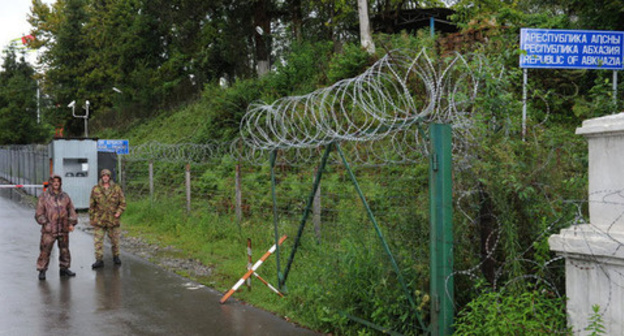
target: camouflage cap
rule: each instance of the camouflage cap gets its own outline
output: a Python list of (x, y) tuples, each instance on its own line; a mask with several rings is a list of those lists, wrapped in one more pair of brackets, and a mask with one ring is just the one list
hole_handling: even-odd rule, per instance
[(100, 177), (105, 176), (103, 175), (108, 175), (110, 177), (112, 176), (111, 171), (107, 169), (102, 169), (100, 173)]

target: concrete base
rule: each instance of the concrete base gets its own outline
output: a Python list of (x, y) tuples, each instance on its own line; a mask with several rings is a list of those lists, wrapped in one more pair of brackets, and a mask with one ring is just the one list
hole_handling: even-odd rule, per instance
[(590, 335), (585, 329), (589, 323), (589, 317), (593, 314), (592, 305), (599, 305), (603, 321), (607, 331), (606, 335), (624, 335), (624, 232), (609, 232), (600, 227), (587, 224), (583, 224), (564, 229), (558, 234), (549, 237), (550, 248), (566, 259), (566, 294), (569, 299), (567, 305), (569, 324), (573, 329), (575, 335)]

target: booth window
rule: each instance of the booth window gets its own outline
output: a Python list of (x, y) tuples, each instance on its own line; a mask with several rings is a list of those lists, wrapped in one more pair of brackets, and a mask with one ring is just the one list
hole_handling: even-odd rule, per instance
[(65, 173), (65, 177), (87, 177), (89, 168), (88, 159), (84, 158), (63, 158), (63, 170)]

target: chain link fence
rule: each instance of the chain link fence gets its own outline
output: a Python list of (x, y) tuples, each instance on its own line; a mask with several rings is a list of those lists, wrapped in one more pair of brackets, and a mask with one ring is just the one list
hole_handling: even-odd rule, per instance
[[(49, 179), (49, 164), (48, 146), (44, 145), (36, 144), (34, 145), (22, 145), (4, 146), (0, 147), (0, 177), (9, 183), (23, 185), (41, 185)], [(29, 195), (38, 196), (43, 189), (34, 187), (25, 187), (24, 189)]]

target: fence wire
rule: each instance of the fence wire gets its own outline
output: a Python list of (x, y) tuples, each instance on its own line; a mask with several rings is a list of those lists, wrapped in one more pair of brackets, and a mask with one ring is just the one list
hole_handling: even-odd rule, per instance
[[(552, 193), (555, 178), (578, 184), (559, 170), (558, 153), (571, 148), (543, 146), (542, 155), (525, 164), (533, 168), (527, 175), (484, 177), (478, 173), (506, 171), (505, 152), (493, 153), (478, 152), (475, 144), (491, 134), (475, 131), (471, 110), (485, 76), (502, 78), (505, 69), (493, 69), (479, 56), (458, 55), (442, 61), (432, 59), (425, 50), (412, 51), (396, 50), (382, 58), (363, 74), (306, 95), (279, 99), (275, 103), (253, 103), (241, 122), (240, 137), (228, 142), (166, 144), (151, 142), (132, 147), (129, 155), (123, 158), (123, 184), (129, 201), (139, 202), (148, 200), (156, 206), (174, 206), (187, 211), (189, 216), (209, 212), (231, 219), (231, 225), (238, 225), (242, 235), (260, 226), (268, 238), (273, 236), (273, 214), (269, 159), (271, 151), (277, 151), (276, 171), (277, 219), (279, 232), (292, 237), (296, 235), (322, 152), (330, 143), (339, 142), (377, 219), (421, 312), (426, 316), (431, 304), (429, 297), (429, 259), (428, 138), (421, 125), (432, 122), (451, 123), (454, 134), (454, 225), (456, 308), (464, 307), (487, 282), (488, 290), (503, 292), (518, 285), (548, 290), (556, 297), (564, 297), (563, 261), (548, 250), (547, 237), (565, 227), (583, 222), (587, 201), (570, 201), (566, 199), (581, 199), (582, 195), (556, 195)], [(316, 315), (321, 323), (339, 306), (349, 314), (405, 334), (423, 334), (371, 223), (338, 156), (332, 152), (313, 207), (313, 214), (302, 239), (302, 256), (296, 260), (292, 279), (318, 278), (316, 285), (304, 289), (291, 285), (291, 291), (310, 291), (317, 299), (313, 305), (320, 307)], [(490, 159), (486, 154), (498, 155), (494, 159), (501, 169), (479, 170), (479, 164)], [(544, 204), (531, 211), (506, 205), (522, 202)], [(566, 173), (573, 174), (583, 168), (567, 167)], [(502, 121), (491, 120), (495, 127), (506, 127)], [(5, 165), (2, 172), (15, 172), (14, 167)], [(565, 334), (566, 330), (554, 330), (543, 327), (551, 332)], [(286, 243), (282, 261), (290, 251)]]
[[(493, 202), (473, 170), (480, 160), (474, 145), (488, 135), (474, 130), (472, 107), (485, 77), (501, 78), (505, 70), (487, 64), (484, 58), (474, 55), (457, 55), (443, 60), (434, 59), (424, 50), (393, 50), (359, 76), (345, 80), (306, 95), (282, 98), (270, 103), (259, 102), (250, 105), (240, 124), (240, 137), (230, 142), (173, 145), (154, 142), (135, 147), (127, 158), (126, 169), (136, 166), (144, 167), (125, 174), (136, 184), (136, 197), (146, 197), (146, 163), (151, 162), (153, 174), (168, 194), (160, 197), (153, 190), (148, 197), (175, 199), (189, 210), (198, 207), (233, 217), (240, 224), (249, 220), (265, 224), (268, 236), (274, 218), (280, 231), (292, 237), (296, 235), (321, 153), (329, 144), (339, 142), (356, 175), (401, 271), (409, 281), (410, 295), (415, 296), (420, 314), (427, 315), (431, 304), (429, 296), (428, 137), (422, 126), (432, 122), (452, 124), (454, 135), (455, 173), (463, 182), (455, 187), (456, 203), (455, 247), (463, 250), (455, 265), (458, 308), (470, 300), (479, 281), (488, 282), (496, 291), (516, 283), (543, 284), (561, 298), (561, 263), (557, 257), (540, 264), (538, 272), (534, 269), (535, 245), (566, 224), (564, 219), (542, 225), (531, 225), (530, 234), (518, 232), (509, 218), (493, 218)], [(310, 288), (320, 307), (347, 307), (346, 314), (407, 334), (424, 333), (391, 265), (338, 156), (332, 153), (314, 207), (311, 228), (302, 239), (302, 249), (322, 257), (314, 261), (324, 267), (297, 267), (296, 276), (320, 279), (317, 286)], [(269, 157), (272, 152), (277, 156), (276, 171), (277, 219), (273, 217)], [(191, 186), (184, 188), (181, 177), (184, 164), (191, 164)], [(543, 195), (553, 198), (544, 187)], [(543, 165), (552, 165), (552, 156)], [(551, 259), (552, 253), (539, 251)], [(514, 240), (522, 234), (524, 241)], [(488, 209), (490, 218), (483, 218)]]

